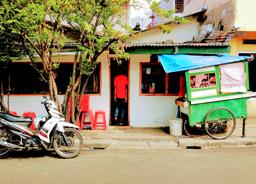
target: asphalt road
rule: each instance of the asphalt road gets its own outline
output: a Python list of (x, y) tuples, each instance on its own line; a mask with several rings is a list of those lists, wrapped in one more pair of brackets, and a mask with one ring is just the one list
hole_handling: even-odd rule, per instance
[(54, 154), (49, 154), (45, 155), (39, 152), (16, 153), (5, 159), (0, 160), (0, 177), (1, 184), (45, 184), (49, 183), (54, 184), (106, 184), (165, 184), (169, 183), (176, 184), (188, 184), (192, 183), (199, 184), (256, 184), (256, 148), (240, 148), (230, 149), (187, 150), (122, 150), (118, 151), (112, 150), (111, 151), (101, 150), (83, 151), (78, 158), (68, 160), (56, 158)]

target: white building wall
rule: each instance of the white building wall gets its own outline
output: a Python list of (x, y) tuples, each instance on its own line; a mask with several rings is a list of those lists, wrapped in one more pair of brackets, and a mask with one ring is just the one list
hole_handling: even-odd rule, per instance
[(144, 32), (141, 32), (130, 37), (128, 41), (130, 43), (146, 43), (163, 42), (168, 40), (174, 43), (181, 43), (189, 41), (192, 41), (198, 34), (198, 28), (199, 28), (198, 24), (195, 19), (189, 18), (186, 19), (190, 22), (186, 23), (180, 24), (178, 26), (175, 24), (169, 24), (170, 28), (171, 28), (171, 32), (167, 33), (162, 31), (162, 30), (157, 27)]
[[(41, 104), (41, 102), (43, 99), (43, 95), (10, 95), (9, 98), (9, 105), (10, 111), (14, 111), (17, 112), (18, 115), (22, 115), (25, 112), (36, 112), (38, 116), (39, 115), (47, 115), (47, 113), (44, 107), (45, 106)], [(6, 104), (8, 104), (8, 97), (6, 96), (4, 97), (5, 103)], [(61, 95), (60, 99), (63, 99)]]
[(235, 22), (234, 26), (237, 28), (239, 28), (239, 31), (255, 31), (256, 29), (256, 25), (254, 21), (253, 21), (256, 15), (255, 7), (256, 5), (256, 1), (254, 0), (236, 0), (236, 7)]
[[(110, 102), (109, 75), (109, 62), (108, 62), (106, 53), (99, 58), (99, 62), (101, 62), (101, 69), (102, 67), (101, 74), (101, 94), (90, 95), (90, 102), (89, 106), (93, 113), (97, 110), (104, 110), (106, 114), (106, 120), (108, 125), (109, 123)], [(44, 108), (44, 107), (41, 103), (42, 100), (44, 95), (10, 95), (9, 98), (9, 102), (10, 110), (13, 111), (17, 112), (18, 115), (22, 115), (25, 112), (36, 112), (38, 116), (39, 115), (47, 115), (47, 113)], [(8, 104), (8, 98), (7, 96), (4, 97), (5, 103), (6, 104)], [(59, 98), (60, 101), (63, 101), (63, 95), (60, 95)]]
[(163, 127), (168, 125), (168, 120), (176, 117), (177, 112), (177, 108), (175, 104), (175, 99), (178, 97), (172, 96), (140, 96), (139, 81), (140, 83), (140, 62), (148, 62), (151, 56), (148, 55), (131, 55), (130, 62), (130, 71), (129, 76), (130, 80), (130, 84), (129, 88), (130, 92), (130, 127)]
[[(148, 62), (150, 58), (149, 55), (131, 55), (130, 61), (129, 82), (130, 80), (129, 89), (129, 103), (129, 107), (130, 127), (160, 127), (167, 126), (169, 119), (172, 119), (176, 117), (177, 109), (175, 102), (176, 96), (140, 96), (139, 81), (140, 83), (140, 62)], [(109, 62), (105, 56), (100, 59), (102, 68), (101, 79), (102, 83), (101, 90), (101, 94), (97, 95), (90, 95), (90, 108), (94, 114), (96, 110), (104, 110), (106, 113), (106, 118), (107, 124), (109, 124), (110, 106), (110, 83)], [(31, 111), (41, 115), (45, 115), (47, 114), (44, 107), (41, 103), (43, 95), (11, 95), (9, 99), (11, 111), (16, 111), (20, 116), (25, 112)], [(59, 96), (59, 100), (63, 100), (63, 96)], [(5, 96), (5, 100), (7, 103), (7, 96)]]
[(149, 5), (147, 1), (145, 0), (131, 0), (130, 3), (129, 10), (130, 14), (129, 18), (130, 23), (129, 21), (131, 27), (134, 28), (138, 22), (140, 24), (142, 31), (144, 28), (145, 30), (147, 26), (151, 21), (151, 19), (149, 18), (152, 14), (152, 10), (151, 10)]
[(108, 125), (109, 125), (110, 116), (109, 118), (110, 112), (110, 80), (109, 65), (109, 61), (105, 58), (104, 57), (105, 61), (102, 57), (101, 64), (101, 69), (102, 67), (101, 74), (101, 95), (91, 95), (90, 98), (90, 108), (94, 114), (96, 110), (104, 110), (106, 115), (107, 126)]

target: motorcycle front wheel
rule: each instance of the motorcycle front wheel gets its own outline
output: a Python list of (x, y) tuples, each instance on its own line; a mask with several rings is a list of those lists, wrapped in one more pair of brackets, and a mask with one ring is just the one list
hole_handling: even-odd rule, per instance
[(82, 149), (82, 143), (83, 145), (82, 137), (78, 131), (76, 129), (72, 128), (66, 128), (65, 127), (63, 135), (62, 133), (58, 133), (55, 137), (53, 141), (53, 146), (56, 152), (60, 157), (65, 158), (73, 158), (79, 155)]

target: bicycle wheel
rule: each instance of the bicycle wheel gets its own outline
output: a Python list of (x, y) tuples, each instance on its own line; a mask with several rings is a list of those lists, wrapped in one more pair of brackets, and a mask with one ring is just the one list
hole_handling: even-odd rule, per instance
[(233, 132), (235, 128), (236, 124), (236, 120), (233, 113), (228, 109), (223, 107), (219, 107), (221, 108), (216, 108), (211, 110), (206, 114), (204, 122), (204, 126), (205, 130), (208, 135), (209, 136), (214, 139), (219, 140), (225, 139), (230, 136)]

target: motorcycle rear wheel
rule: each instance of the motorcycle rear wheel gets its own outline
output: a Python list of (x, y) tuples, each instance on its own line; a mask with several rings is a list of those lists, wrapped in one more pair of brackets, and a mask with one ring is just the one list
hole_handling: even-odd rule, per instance
[(3, 146), (0, 146), (0, 158), (2, 158), (6, 156), (8, 154), (9, 150), (9, 149)]
[[(9, 152), (9, 149), (8, 148), (4, 146), (0, 146), (0, 158), (2, 158), (6, 156)], [(8, 136), (5, 130), (6, 129), (0, 129), (0, 139), (1, 139), (5, 138), (5, 140), (7, 136)]]
[[(56, 152), (60, 157), (65, 158), (73, 158), (79, 155), (82, 149), (82, 143), (83, 145), (82, 137), (78, 131), (76, 129), (72, 128), (66, 128), (64, 129), (65, 139), (64, 136), (60, 133), (58, 133), (53, 141), (53, 146)], [(66, 137), (66, 142), (65, 140)]]

